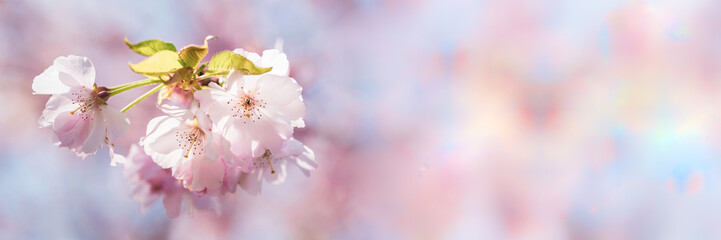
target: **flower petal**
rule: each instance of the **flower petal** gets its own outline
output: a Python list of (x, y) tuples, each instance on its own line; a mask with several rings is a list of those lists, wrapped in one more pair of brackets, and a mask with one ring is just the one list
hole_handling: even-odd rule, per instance
[(155, 141), (155, 138), (159, 137), (164, 134), (171, 132), (175, 132), (176, 128), (180, 127), (182, 123), (179, 119), (167, 116), (161, 116), (152, 119), (149, 121), (146, 133), (145, 141)]
[(170, 116), (178, 118), (188, 118), (192, 117), (192, 113), (187, 109), (186, 108), (182, 108), (179, 106), (167, 104), (164, 104), (158, 107), (164, 113)]
[[(247, 128), (244, 127), (242, 121), (237, 119), (229, 119), (228, 121), (233, 123), (226, 124), (226, 129), (222, 130), (226, 139), (230, 144), (230, 152), (237, 158), (243, 158), (252, 157), (253, 154), (252, 143), (253, 142)], [(240, 121), (240, 123), (236, 123)]]
[(164, 196), (163, 201), (168, 217), (173, 218), (179, 216), (184, 191), (181, 190), (183, 189), (176, 189), (178, 190), (168, 191)]
[(173, 150), (168, 153), (162, 154), (149, 154), (151, 155), (154, 162), (159, 166), (165, 169), (178, 167), (181, 162), (183, 161), (184, 157), (184, 152), (183, 150), (178, 148), (178, 149)]
[(219, 157), (220, 147), (221, 149), (220, 143), (221, 145), (222, 137), (218, 134), (213, 134), (213, 132), (206, 130), (204, 130), (205, 134), (204, 149), (204, 153), (202, 153), (202, 154), (211, 159), (216, 159)]
[(265, 109), (272, 117), (276, 121), (288, 122), (292, 127), (300, 128), (305, 126), (304, 122), (302, 118), (305, 117), (305, 112), (306, 108), (302, 100), (298, 99), (286, 105), (275, 106), (271, 105), (267, 106)]
[(252, 148), (253, 152), (252, 157), (260, 157), (265, 151), (267, 149), (273, 152), (281, 150), (282, 147), (286, 140), (289, 139), (292, 134), (292, 127), (285, 123), (273, 121), (269, 119), (265, 114), (261, 119), (254, 122), (248, 123), (245, 126), (252, 139), (257, 144)]
[(193, 179), (189, 189), (192, 191), (202, 191), (206, 189), (211, 190), (215, 190), (219, 188), (222, 184), (225, 171), (223, 163), (218, 159), (202, 158), (204, 159), (196, 159), (192, 164)]
[(257, 83), (257, 91), (263, 94), (260, 96), (266, 101), (268, 105), (285, 105), (300, 98), (302, 89), (302, 87), (296, 83), (294, 79), (277, 75), (269, 74), (265, 74), (260, 76)]
[(257, 195), (261, 193), (262, 187), (262, 171), (254, 171), (250, 173), (241, 173), (239, 178), (238, 183), (241, 187), (244, 190), (248, 193), (252, 195)]
[(207, 113), (212, 121), (220, 121), (220, 119), (228, 115), (232, 108), (228, 103), (228, 102), (237, 97), (226, 92), (226, 91), (213, 88), (200, 90), (194, 93), (194, 97), (199, 101), (200, 105), (200, 110), (205, 113)]
[(71, 102), (71, 100), (63, 95), (52, 95), (48, 101), (41, 117), (39, 120), (40, 127), (45, 127), (52, 126), (58, 116), (62, 114), (66, 114), (69, 115), (69, 112), (73, 111), (74, 107)]
[(59, 57), (55, 59), (53, 66), (57, 71), (66, 73), (70, 75), (79, 85), (92, 89), (94, 84), (95, 76), (95, 70), (93, 64), (87, 57), (83, 57), (71, 55), (66, 57)]
[(243, 76), (242, 81), (238, 81), (242, 87), (242, 91), (234, 91), (234, 89), (229, 89), (229, 93), (230, 92), (234, 94), (238, 92), (239, 96), (245, 93), (250, 93), (254, 91), (257, 92), (258, 82), (261, 76), (266, 75), (267, 74), (262, 74), (264, 75), (253, 75)]
[(224, 85), (229, 93), (238, 93), (240, 89), (241, 86), (243, 86), (245, 77), (242, 72), (233, 70), (231, 70), (226, 78), (225, 85)]
[(60, 73), (56, 69), (51, 66), (33, 79), (32, 88), (35, 94), (63, 94), (69, 92), (72, 87), (75, 87), (76, 84), (68, 83), (63, 81), (60, 77)]
[(310, 176), (310, 172), (316, 170), (318, 165), (316, 161), (314, 152), (309, 148), (307, 146), (303, 146), (304, 150), (302, 154), (295, 158), (294, 157), (292, 162), (298, 166), (300, 170), (304, 173), (305, 176)]
[(32, 86), (34, 94), (61, 94), (69, 92), (73, 89), (77, 89), (83, 86), (91, 91), (94, 85), (95, 71), (91, 61), (85, 57), (71, 56), (67, 57), (59, 57), (55, 59), (54, 64), (49, 67), (40, 74), (34, 78)]
[(263, 100), (267, 103), (266, 111), (277, 114), (275, 116), (280, 119), (273, 119), (278, 120), (282, 119), (283, 121), (290, 122), (291, 126), (296, 127), (304, 127), (304, 123), (302, 119), (305, 115), (305, 106), (302, 100), (301, 94), (302, 88), (291, 78), (267, 74), (262, 76), (258, 83), (258, 91)]
[(157, 164), (164, 168), (170, 168), (176, 166), (182, 155), (182, 149), (178, 146), (176, 134), (177, 130), (182, 127), (179, 119), (167, 116), (161, 116), (153, 119), (148, 123), (147, 136), (141, 139), (140, 145), (143, 146), (145, 153), (152, 157)]
[(97, 150), (105, 141), (107, 130), (104, 125), (102, 115), (97, 111), (92, 118), (89, 123), (90, 132), (84, 142), (81, 150), (82, 152), (92, 154), (96, 152)]
[(315, 155), (313, 151), (308, 147), (303, 144), (299, 141), (292, 137), (286, 144), (283, 149), (283, 154), (288, 161), (298, 166), (305, 176), (309, 176), (311, 171), (315, 170), (317, 167), (317, 163), (315, 159)]
[(261, 67), (272, 67), (272, 70), (268, 73), (284, 76), (289, 76), (289, 62), (286, 55), (277, 49), (271, 49), (263, 51), (260, 63)]
[(286, 166), (286, 162), (282, 160), (275, 162), (278, 164), (273, 165), (273, 170), (275, 170), (275, 174), (274, 172), (265, 170), (263, 175), (264, 175), (265, 180), (270, 183), (275, 185), (280, 184), (284, 182), (287, 174)]
[(78, 153), (85, 140), (90, 132), (89, 121), (84, 119), (78, 114), (73, 115), (68, 113), (66, 114), (61, 114), (57, 116), (53, 125), (53, 130), (59, 142), (59, 147), (66, 147)]
[(103, 117), (105, 121), (105, 125), (108, 129), (109, 140), (114, 140), (112, 139), (122, 136), (126, 132), (130, 125), (129, 119), (120, 111), (114, 108), (107, 106), (101, 106)]

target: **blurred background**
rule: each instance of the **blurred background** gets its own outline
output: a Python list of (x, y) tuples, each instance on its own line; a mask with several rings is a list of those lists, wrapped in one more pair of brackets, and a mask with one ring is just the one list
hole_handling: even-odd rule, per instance
[[(0, 173), (0, 239), (534, 239), (721, 239), (721, 57), (721, 1), (702, 0), (506, 1), (414, 0), (182, 1), (0, 0)], [(200, 43), (210, 33), (220, 39), (210, 42), (210, 53), (241, 47), (259, 53), (281, 39), (291, 64), (291, 74), (302, 86), (307, 109), (306, 128), (297, 130), (295, 136), (315, 150), (320, 167), (309, 179), (291, 167), (288, 180), (279, 186), (265, 184), (262, 196), (252, 196), (240, 190), (228, 202), (228, 210), (219, 215), (201, 210), (169, 220), (160, 201), (142, 213), (118, 167), (110, 167), (106, 148), (83, 160), (67, 150), (53, 147), (51, 129), (40, 129), (37, 122), (48, 96), (32, 95), (31, 81), (58, 57), (72, 54), (89, 57), (95, 65), (98, 85), (111, 86), (142, 79), (126, 66), (144, 59), (126, 48), (123, 37), (133, 42), (157, 38), (181, 46)], [(129, 111), (131, 130), (119, 141), (117, 151), (123, 154), (144, 134), (146, 121), (161, 114), (149, 100)], [(120, 108), (148, 89), (137, 89), (112, 98), (108, 104)]]

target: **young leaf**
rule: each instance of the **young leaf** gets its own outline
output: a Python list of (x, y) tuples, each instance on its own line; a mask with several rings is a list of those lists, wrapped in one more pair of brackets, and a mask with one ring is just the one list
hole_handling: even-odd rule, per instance
[(125, 43), (130, 49), (142, 55), (147, 56), (151, 56), (157, 52), (164, 50), (167, 50), (175, 52), (177, 51), (175, 46), (172, 43), (164, 42), (160, 40), (148, 40), (133, 44), (130, 43), (126, 37)]
[(130, 64), (130, 67), (134, 72), (150, 76), (159, 76), (174, 72), (179, 69), (183, 67), (180, 62), (180, 58), (176, 52), (167, 50), (163, 50), (156, 53), (144, 60), (137, 64)]
[(240, 71), (248, 75), (256, 75), (265, 73), (270, 71), (273, 68), (261, 68), (257, 66), (252, 62), (243, 56), (229, 51), (223, 51), (213, 56), (209, 62), (207, 67), (206, 74), (207, 76), (211, 76), (226, 75), (232, 70)]
[(184, 67), (175, 72), (173, 76), (173, 78), (177, 78), (181, 83), (181, 89), (187, 89), (187, 86), (193, 81), (189, 81), (193, 78), (193, 69), (189, 67)]
[(179, 86), (183, 89), (186, 89), (189, 84), (189, 80), (193, 78), (193, 69), (189, 67), (183, 67), (174, 72), (173, 76), (169, 80), (164, 83), (165, 86), (161, 89), (158, 95), (158, 104), (160, 105), (163, 99), (170, 99), (173, 93), (175, 88)]
[(187, 46), (180, 50), (179, 54), (181, 61), (182, 65), (188, 67), (195, 68), (205, 56), (208, 52), (208, 40), (216, 39), (217, 38), (211, 35), (206, 38), (203, 46), (191, 45)]

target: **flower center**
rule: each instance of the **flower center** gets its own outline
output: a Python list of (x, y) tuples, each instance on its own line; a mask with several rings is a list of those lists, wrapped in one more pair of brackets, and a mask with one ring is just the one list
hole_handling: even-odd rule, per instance
[(184, 157), (188, 158), (192, 150), (192, 155), (202, 154), (204, 151), (204, 146), (205, 136), (203, 132), (195, 123), (193, 126), (183, 129), (176, 131), (176, 138), (178, 145), (185, 153)]
[(255, 122), (255, 120), (259, 120), (262, 115), (260, 108), (265, 108), (266, 105), (263, 99), (259, 98), (260, 93), (249, 93), (243, 95), (239, 98), (227, 102), (227, 104), (232, 105), (232, 109), (233, 117), (237, 117), (242, 119), (245, 124), (249, 121)]
[(253, 159), (252, 168), (252, 170), (261, 169), (265, 169), (270, 168), (272, 174), (276, 173), (272, 165), (272, 162), (276, 162), (280, 159), (276, 158), (271, 158), (272, 156), (271, 152), (267, 149), (264, 154), (260, 157)]
[(92, 110), (96, 110), (101, 111), (101, 109), (97, 107), (102, 103), (100, 98), (98, 98), (96, 94), (94, 94), (85, 87), (83, 86), (79, 91), (71, 93), (71, 104), (77, 104), (78, 106), (76, 109), (70, 112), (71, 115), (74, 115), (79, 112), (79, 114), (83, 120), (93, 120), (93, 114), (86, 114), (86, 112), (90, 113)]

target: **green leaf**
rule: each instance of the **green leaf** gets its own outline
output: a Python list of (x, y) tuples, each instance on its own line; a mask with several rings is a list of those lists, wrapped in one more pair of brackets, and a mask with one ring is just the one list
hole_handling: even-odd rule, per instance
[[(193, 69), (189, 67), (184, 67), (180, 69), (173, 75), (173, 78), (176, 78), (182, 83), (181, 86), (182, 89), (186, 89), (189, 84), (191, 83), (194, 75), (193, 73)], [(173, 80), (172, 78), (171, 81)]]
[(156, 53), (144, 60), (137, 64), (130, 64), (130, 68), (135, 72), (149, 76), (159, 76), (175, 72), (177, 70), (183, 67), (180, 62), (180, 58), (176, 52), (167, 50), (163, 50)]
[(209, 62), (207, 68), (206, 72), (205, 72), (207, 76), (213, 76), (226, 75), (232, 70), (240, 71), (247, 75), (256, 75), (265, 73), (270, 71), (273, 68), (261, 68), (255, 65), (254, 63), (243, 56), (229, 51), (223, 51), (213, 56)]
[(211, 35), (206, 37), (203, 46), (193, 45), (187, 46), (180, 50), (179, 55), (182, 63), (184, 67), (185, 66), (193, 68), (197, 67), (201, 60), (207, 55), (208, 51), (208, 40), (216, 39), (216, 37)]
[(125, 43), (130, 49), (142, 55), (147, 56), (151, 56), (156, 53), (163, 50), (167, 50), (175, 52), (177, 51), (175, 46), (171, 43), (166, 42), (159, 40), (148, 40), (133, 44), (130, 43), (126, 37)]
[(180, 51), (179, 54), (181, 61), (181, 65), (189, 67), (194, 68), (199, 64), (203, 57), (207, 54), (208, 50), (207, 48), (204, 48), (200, 46), (187, 46)]

